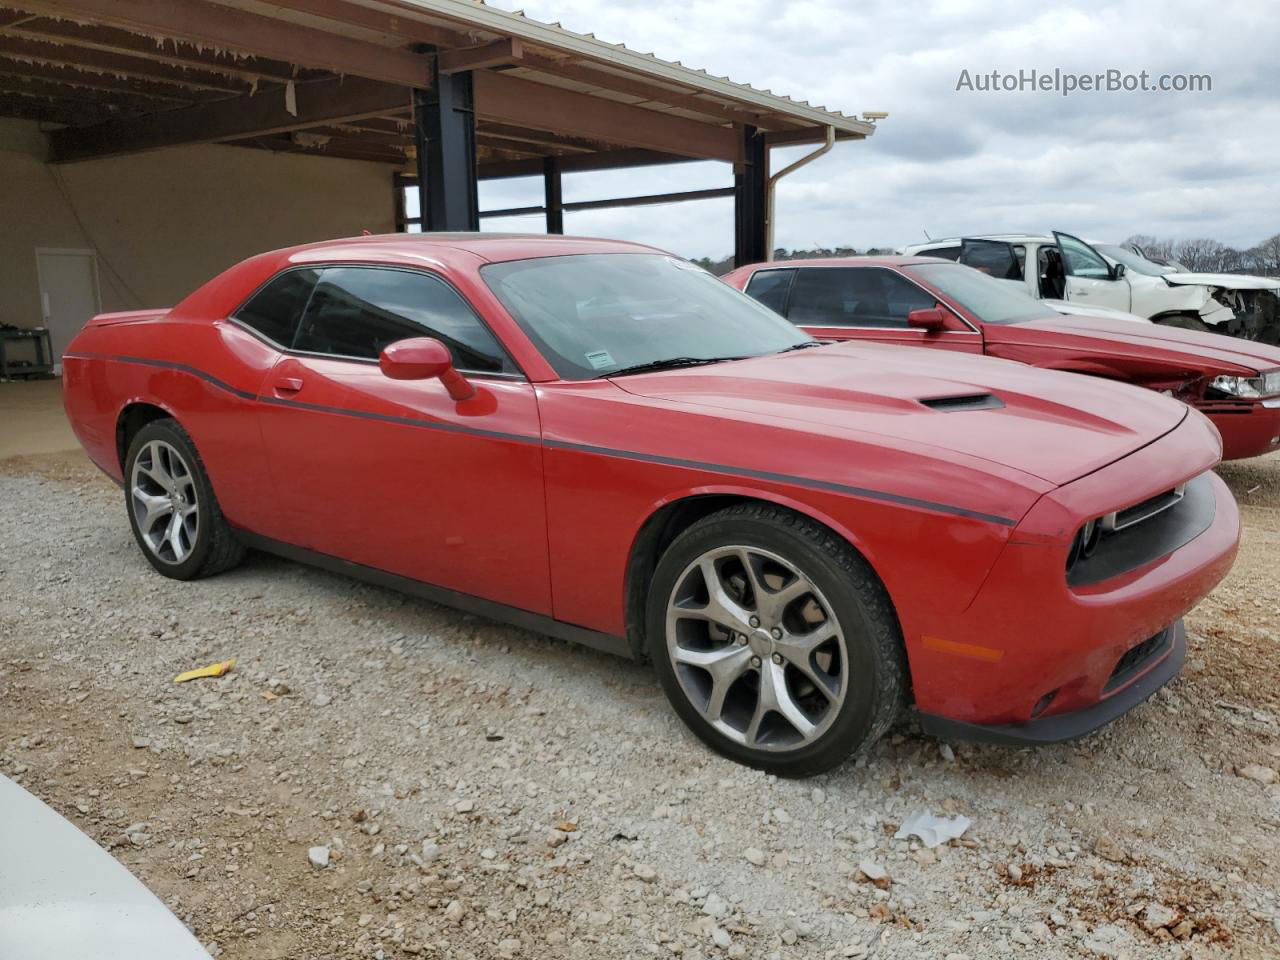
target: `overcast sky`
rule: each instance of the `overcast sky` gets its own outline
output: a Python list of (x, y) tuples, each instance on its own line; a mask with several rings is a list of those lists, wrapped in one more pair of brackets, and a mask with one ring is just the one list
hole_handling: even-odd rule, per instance
[[(868, 141), (845, 143), (780, 184), (775, 243), (785, 247), (897, 245), (957, 233), (1060, 229), (1103, 241), (1141, 232), (1177, 238), (1208, 236), (1243, 247), (1280, 231), (1280, 195), (1275, 178), (1280, 156), (1280, 17), (1264, 2), (1098, 2), (1067, 9), (1063, 4), (801, 0), (489, 0), (499, 5), (670, 60), (851, 114), (880, 109), (891, 114)], [(566, 232), (641, 240), (690, 256), (724, 256), (732, 252), (732, 200), (568, 214)], [(1212, 93), (1150, 93), (956, 92), (961, 73), (1043, 71), (1210, 74)], [(565, 200), (731, 185), (727, 164), (693, 164), (618, 173), (565, 176)], [(540, 203), (540, 180), (481, 184), (482, 209)], [(486, 229), (539, 230), (537, 217), (485, 221)], [(804, 151), (792, 149), (773, 153), (774, 170)]]

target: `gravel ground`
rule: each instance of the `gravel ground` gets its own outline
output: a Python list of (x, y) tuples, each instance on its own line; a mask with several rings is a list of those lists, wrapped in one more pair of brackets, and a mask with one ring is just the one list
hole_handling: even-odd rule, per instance
[[(1245, 542), (1232, 578), (1190, 616), (1191, 646), (1185, 674), (1149, 703), (1085, 742), (1028, 751), (935, 742), (907, 720), (869, 757), (807, 782), (781, 781), (712, 756), (675, 719), (646, 668), (261, 555), (230, 574), (188, 585), (166, 580), (151, 571), (131, 541), (118, 491), (76, 456), (6, 461), (0, 474), (0, 766), (123, 860), (220, 958), (457, 957), (905, 958), (1280, 957), (1280, 785), (1264, 783), (1280, 765), (1280, 458), (1222, 468), (1245, 509)], [(933, 850), (891, 837), (900, 821), (920, 809), (972, 818), (964, 838)], [(233, 656), (237, 666), (223, 678), (174, 685), (175, 673)]]

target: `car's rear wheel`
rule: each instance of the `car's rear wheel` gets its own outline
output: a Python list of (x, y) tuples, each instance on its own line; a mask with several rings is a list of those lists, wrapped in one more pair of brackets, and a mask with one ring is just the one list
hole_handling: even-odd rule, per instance
[(731, 759), (784, 776), (805, 776), (822, 772), (876, 741), (892, 724), (903, 698), (905, 667), (899, 628), (885, 589), (863, 558), (832, 531), (794, 512), (766, 504), (745, 503), (714, 513), (688, 528), (670, 546), (658, 564), (649, 595), (647, 618), (649, 652), (666, 693), (677, 713), (704, 742)]
[(232, 567), (242, 559), (245, 550), (224, 519), (205, 470), (192, 441), (176, 420), (165, 418), (146, 424), (131, 440), (125, 462), (125, 490), (128, 513), (134, 536), (145, 557), (157, 571), (171, 578), (185, 580), (211, 575)]

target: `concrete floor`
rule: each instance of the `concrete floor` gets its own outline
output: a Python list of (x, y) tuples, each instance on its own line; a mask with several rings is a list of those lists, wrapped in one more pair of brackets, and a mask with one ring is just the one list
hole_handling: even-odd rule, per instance
[(0, 382), (0, 460), (16, 456), (36, 455), (78, 450), (79, 445), (70, 427), (63, 409), (60, 379)]

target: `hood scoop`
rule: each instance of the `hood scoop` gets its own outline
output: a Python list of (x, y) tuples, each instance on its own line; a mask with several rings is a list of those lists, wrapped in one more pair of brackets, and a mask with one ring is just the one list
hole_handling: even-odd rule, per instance
[(956, 412), (1005, 408), (1005, 403), (998, 397), (989, 393), (979, 393), (924, 399), (918, 400), (923, 405), (942, 412)]

